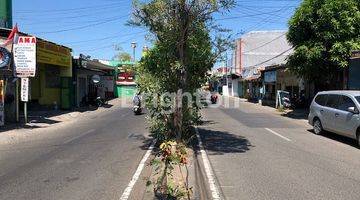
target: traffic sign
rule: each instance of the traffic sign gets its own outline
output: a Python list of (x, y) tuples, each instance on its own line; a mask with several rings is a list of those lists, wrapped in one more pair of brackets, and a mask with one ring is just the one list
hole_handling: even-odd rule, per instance
[(36, 72), (36, 37), (20, 36), (18, 40), (14, 45), (13, 50), (14, 56), (15, 72), (15, 76), (18, 77), (34, 77)]

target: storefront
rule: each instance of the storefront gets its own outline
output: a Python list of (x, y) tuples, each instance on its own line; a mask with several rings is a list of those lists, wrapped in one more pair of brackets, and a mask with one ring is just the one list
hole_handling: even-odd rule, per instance
[(276, 65), (274, 66), (269, 66), (265, 68), (262, 72), (263, 81), (262, 102), (263, 105), (269, 105), (274, 106), (276, 101), (276, 94), (278, 90), (286, 91), (289, 92), (291, 99), (297, 99), (302, 91), (303, 93), (305, 89), (303, 81), (293, 74), (283, 65)]
[(5, 28), (0, 28), (0, 44), (3, 46), (0, 46), (0, 126), (4, 125), (5, 121), (9, 122), (13, 122), (17, 121), (18, 115), (18, 106), (16, 89), (18, 85), (17, 79), (13, 77), (12, 62), (12, 43), (5, 44), (12, 30)]
[(354, 51), (350, 60), (349, 70), (348, 75), (348, 89), (355, 90), (360, 90), (360, 51)]
[[(98, 89), (104, 92), (102, 98), (109, 99), (114, 97), (115, 80), (114, 76), (115, 70), (112, 66), (106, 65), (96, 60), (91, 60), (81, 55), (79, 56), (81, 57), (73, 59), (73, 81), (75, 84), (75, 92), (76, 96), (75, 100), (75, 104), (78, 108), (89, 104), (92, 99), (97, 97), (98, 93)], [(100, 77), (100, 81), (95, 85), (92, 81), (92, 79), (95, 75)]]
[(111, 61), (100, 61), (106, 64), (112, 66), (116, 69), (116, 76), (115, 74), (116, 82), (115, 93), (115, 97), (133, 97), (135, 94), (137, 90), (137, 86), (135, 81), (136, 77), (134, 69), (134, 62)]
[(47, 107), (53, 109), (69, 109), (73, 106), (72, 103), (74, 97), (73, 92), (74, 90), (72, 82), (72, 64), (71, 49), (48, 41), (37, 38), (37, 69), (36, 76), (30, 79), (30, 89), (31, 93), (30, 97), (31, 103), (30, 109), (34, 109)]
[(247, 67), (249, 68), (244, 68), (242, 72), (242, 85), (241, 83), (242, 89), (242, 93), (244, 94), (244, 98), (247, 98), (249, 101), (258, 102), (261, 96), (261, 90), (262, 84), (261, 75), (261, 71), (264, 69), (261, 67)]

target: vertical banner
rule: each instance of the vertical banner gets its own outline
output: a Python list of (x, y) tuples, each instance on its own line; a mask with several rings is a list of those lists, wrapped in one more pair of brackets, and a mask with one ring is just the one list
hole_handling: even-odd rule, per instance
[(21, 78), (21, 101), (26, 102), (28, 102), (29, 92), (29, 78)]
[(4, 97), (5, 93), (4, 95), (5, 87), (5, 82), (4, 80), (0, 80), (0, 126), (4, 126), (5, 117), (4, 116)]

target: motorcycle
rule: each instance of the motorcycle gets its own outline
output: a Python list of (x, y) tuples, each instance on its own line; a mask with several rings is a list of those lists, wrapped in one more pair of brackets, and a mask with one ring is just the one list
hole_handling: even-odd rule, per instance
[(282, 101), (283, 99), (283, 104), (284, 108), (291, 108), (292, 106), (292, 104), (289, 98), (287, 97), (283, 97)]
[(218, 96), (216, 94), (212, 94), (211, 97), (211, 102), (212, 104), (216, 104), (218, 99)]
[(134, 96), (133, 101), (133, 111), (135, 115), (140, 115), (142, 113), (141, 102), (140, 94), (138, 94)]
[(142, 108), (139, 106), (137, 105), (135, 105), (134, 104), (133, 109), (135, 115), (140, 115), (142, 112)]

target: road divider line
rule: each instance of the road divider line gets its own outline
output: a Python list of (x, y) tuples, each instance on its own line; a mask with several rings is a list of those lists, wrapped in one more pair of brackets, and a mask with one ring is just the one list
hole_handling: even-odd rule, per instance
[(125, 189), (121, 197), (120, 196), (120, 200), (127, 200), (130, 196), (132, 190), (135, 184), (139, 178), (142, 171), (144, 167), (146, 162), (150, 155), (153, 149), (156, 142), (155, 140), (150, 146), (143, 157), (138, 166), (136, 171), (135, 172), (131, 180), (128, 185)]
[(266, 130), (281, 138), (289, 142), (290, 142), (292, 141), (288, 138), (284, 136), (283, 136), (280, 134), (268, 128), (265, 128)]
[(220, 195), (219, 190), (216, 184), (216, 180), (214, 175), (213, 170), (211, 167), (210, 162), (208, 158), (208, 156), (204, 148), (200, 137), (199, 132), (197, 127), (195, 127), (196, 135), (199, 143), (200, 151), (204, 166), (210, 189), (212, 198), (214, 200), (219, 200), (221, 199)]

